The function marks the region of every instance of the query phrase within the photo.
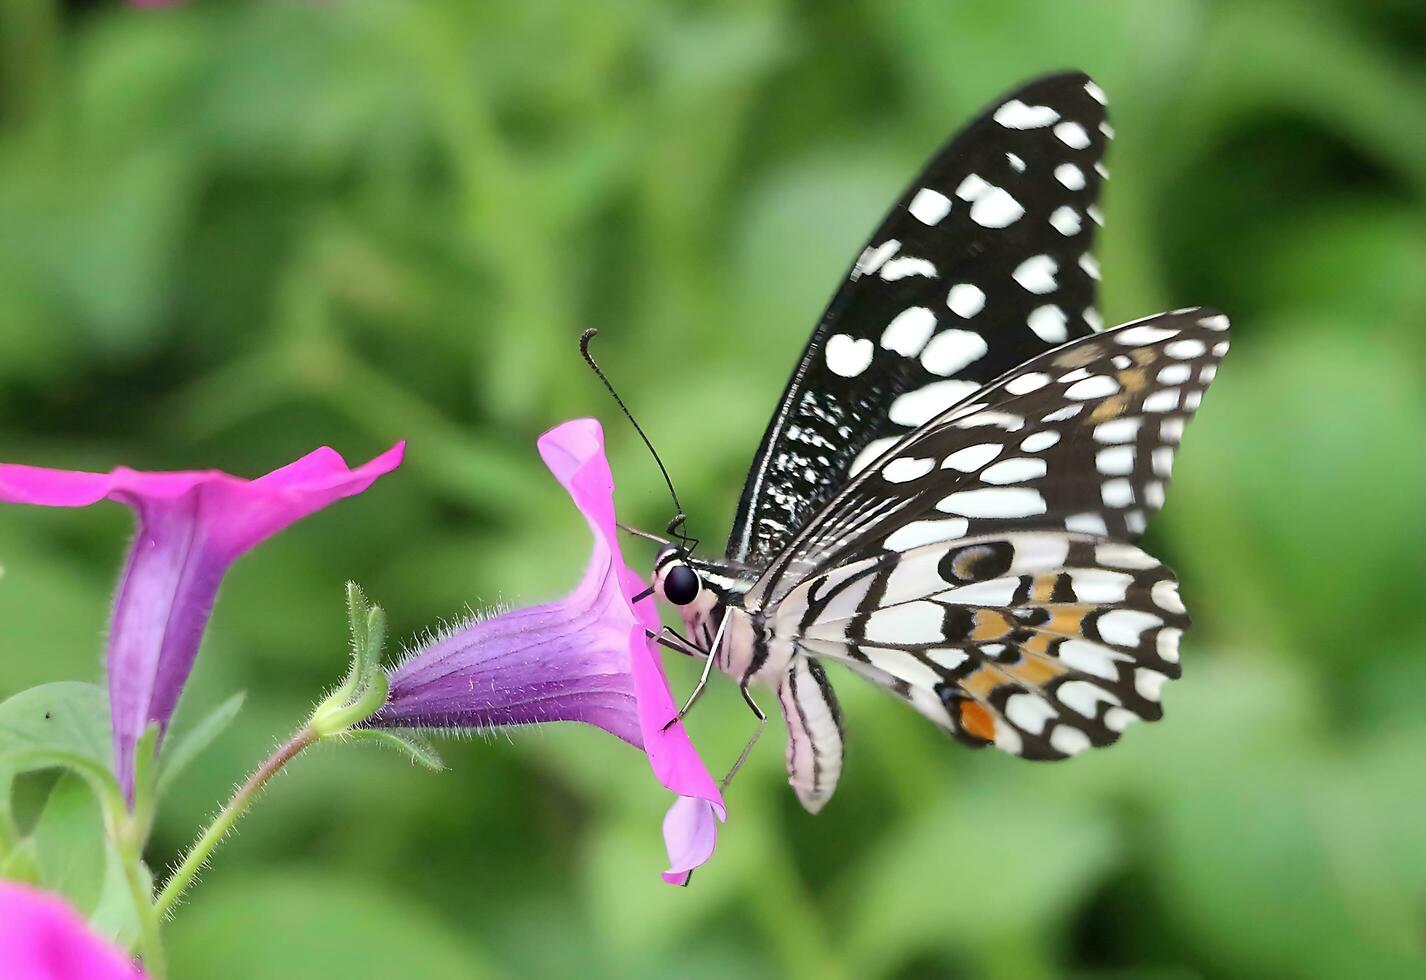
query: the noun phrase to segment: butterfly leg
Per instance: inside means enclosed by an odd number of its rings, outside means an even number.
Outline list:
[[[645,629],[647,637],[664,647],[689,657],[704,657],[704,652],[675,629],[666,626],[657,632]]]
[[[684,718],[705,688],[718,653],[729,617],[724,616],[720,621],[711,646],[707,652],[705,664],[700,677],[693,691],[675,717],[664,726],[665,731],[674,724]]]
[[[726,791],[734,777],[744,764],[763,733],[767,720],[767,716],[753,700],[749,691],[746,680],[739,687],[745,701],[758,719],[757,728],[743,748],[738,758],[720,784],[720,789]]]

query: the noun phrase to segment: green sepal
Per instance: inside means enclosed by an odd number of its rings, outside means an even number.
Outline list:
[[[410,732],[402,732],[379,729],[359,728],[347,732],[345,737],[354,741],[366,741],[396,749],[409,757],[411,761],[433,771],[442,771],[445,767],[443,761],[431,743],[422,737]]]
[[[319,738],[339,735],[370,717],[384,705],[389,692],[389,682],[380,662],[386,634],[386,619],[382,607],[371,604],[356,582],[347,582],[346,601],[351,643],[351,663],[342,684],[316,706],[307,725]]]
[[[178,733],[170,732],[160,755],[157,794],[162,797],[177,777],[231,725],[245,702],[245,692],[239,692],[224,701],[198,721],[195,725]]]

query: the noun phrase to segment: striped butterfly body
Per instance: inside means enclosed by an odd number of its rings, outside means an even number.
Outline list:
[[[842,767],[843,729],[837,700],[820,661],[835,661],[886,689],[965,742],[1035,759],[1060,759],[1113,742],[1132,721],[1160,718],[1159,688],[1179,673],[1178,640],[1189,623],[1172,572],[1134,544],[1163,500],[1178,442],[1228,346],[1226,317],[1205,309],[1181,309],[1102,331],[1093,304],[1098,270],[1090,251],[1109,129],[1102,91],[1082,73],[1037,79],[1000,101],[941,150],[893,208],[853,266],[811,337],[756,454],[723,561],[703,561],[670,546],[659,554],[654,586],[680,609],[690,640],[740,683],[772,686],[787,724],[789,780],[806,807],[815,812],[832,796]]]

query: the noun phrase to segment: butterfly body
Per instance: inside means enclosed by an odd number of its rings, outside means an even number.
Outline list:
[[[655,588],[680,564],[692,569],[702,586],[677,601],[690,642],[741,685],[772,686],[788,728],[788,777],[805,805],[815,812],[831,797],[842,768],[842,716],[821,662],[833,661],[899,697],[964,743],[1050,761],[1114,742],[1131,722],[1160,718],[1159,689],[1179,674],[1178,641],[1189,623],[1172,572],[1134,544],[1163,500],[1177,445],[1228,347],[1226,318],[1206,308],[1179,310],[1101,331],[1092,304],[1098,269],[1090,250],[1106,138],[1103,93],[1086,76],[1068,73],[1032,82],[1001,100],[939,152],[894,207],[852,267],[804,351],[753,462],[724,559],[710,562],[668,548],[659,556]]]

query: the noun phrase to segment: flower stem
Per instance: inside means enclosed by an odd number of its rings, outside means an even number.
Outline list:
[[[154,910],[158,918],[164,917],[195,880],[200,869],[270,779],[295,757],[320,738],[309,726],[304,726],[262,763],[234,793],[228,802],[190,848],[177,868],[166,881],[154,904]]]
[[[135,911],[139,929],[138,947],[146,975],[154,980],[163,980],[166,976],[166,962],[159,929],[160,916],[151,902],[150,886],[141,872],[143,865],[141,856],[136,848],[127,843],[120,845],[120,862]]]

